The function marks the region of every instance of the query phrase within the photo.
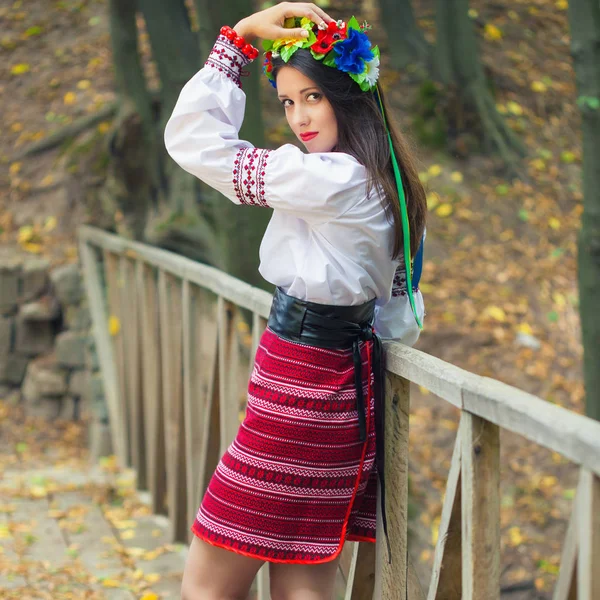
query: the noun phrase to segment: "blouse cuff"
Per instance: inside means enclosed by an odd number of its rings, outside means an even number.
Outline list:
[[[216,69],[234,82],[241,89],[241,82],[242,68],[254,60],[243,53],[241,49],[235,45],[233,41],[229,39],[223,34],[219,34],[206,62],[205,65]]]

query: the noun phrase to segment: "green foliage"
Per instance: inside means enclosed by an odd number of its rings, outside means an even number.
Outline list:
[[[434,82],[430,80],[427,80],[421,85],[414,108],[413,129],[419,140],[424,144],[434,148],[445,148],[447,143],[446,131],[447,127],[445,120],[438,110],[438,106],[442,99],[440,91]]]
[[[596,110],[600,109],[600,98],[587,96],[579,96],[577,100],[577,104],[581,109],[588,108],[592,110]]]

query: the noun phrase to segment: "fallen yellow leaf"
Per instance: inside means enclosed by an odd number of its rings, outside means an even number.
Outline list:
[[[86,90],[90,88],[91,84],[92,83],[88,80],[80,80],[77,84],[77,88],[82,90]]]
[[[486,24],[484,34],[485,38],[491,41],[501,40],[503,36],[502,31],[498,27],[493,24]]]
[[[39,254],[42,252],[43,248],[42,244],[29,242],[22,245],[23,249],[27,251],[28,252],[35,254]]]
[[[560,228],[560,223],[559,219],[555,218],[556,217],[551,217],[548,222],[549,225],[552,229],[557,230]]]
[[[158,600],[158,595],[152,592],[147,592],[142,595],[140,600]]]
[[[539,81],[535,81],[531,83],[531,89],[535,92],[540,93],[544,93],[547,91],[547,87],[543,82]]]
[[[452,204],[448,203],[443,203],[435,210],[436,214],[441,217],[446,217],[452,214],[453,210],[453,208]]]
[[[72,105],[77,101],[77,97],[75,93],[71,92],[69,92],[65,94],[64,99],[64,104],[67,105]]]
[[[117,316],[111,315],[109,318],[108,329],[109,327],[109,332],[111,336],[115,336],[119,334],[121,328],[120,321]]]
[[[57,223],[57,219],[53,216],[49,216],[46,220],[44,226],[44,231],[49,232],[50,232],[56,228]]]
[[[463,180],[463,175],[462,173],[458,171],[455,171],[451,173],[451,180],[456,183],[461,183]]]
[[[29,64],[25,63],[19,63],[21,64],[14,65],[11,69],[11,73],[14,75],[20,75],[26,73],[30,71],[30,67]]]
[[[485,309],[485,314],[497,321],[502,322],[506,321],[506,315],[502,308],[493,305],[489,306]]]
[[[533,335],[533,331],[529,324],[525,323],[521,323],[517,328],[519,332],[525,334],[529,335]]]
[[[440,175],[442,171],[442,169],[440,165],[434,164],[429,167],[428,172],[429,176],[434,177],[436,177]]]

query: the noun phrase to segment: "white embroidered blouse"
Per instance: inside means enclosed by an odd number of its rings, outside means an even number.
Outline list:
[[[234,203],[273,208],[273,213],[260,247],[260,273],[268,281],[295,298],[324,304],[357,305],[376,297],[374,328],[382,338],[392,338],[411,346],[417,341],[420,331],[413,315],[406,289],[404,259],[392,260],[393,226],[388,222],[378,194],[373,191],[367,195],[367,170],[354,156],[340,152],[304,153],[291,143],[274,150],[258,149],[237,136],[243,121],[246,98],[240,83],[241,69],[251,61],[224,35],[219,36],[205,64],[184,86],[164,132],[165,146],[171,157],[184,169],[220,192]],[[415,287],[413,294],[420,320],[425,315],[422,293]]]

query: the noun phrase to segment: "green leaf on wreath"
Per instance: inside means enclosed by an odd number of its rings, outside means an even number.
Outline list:
[[[348,20],[347,26],[347,30],[351,29],[355,29],[360,31],[360,25],[356,18],[353,15],[349,21]]]
[[[311,47],[310,51],[314,59],[315,58],[317,60],[322,60],[325,58],[326,54],[315,52]]]
[[[336,67],[335,58],[336,58],[336,54],[332,49],[327,55],[323,61],[323,64],[330,67]]]
[[[273,44],[273,40],[263,40],[262,43],[263,48],[265,52],[267,52],[272,49]]]

